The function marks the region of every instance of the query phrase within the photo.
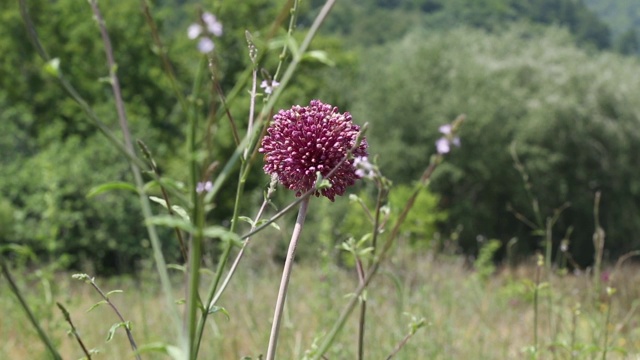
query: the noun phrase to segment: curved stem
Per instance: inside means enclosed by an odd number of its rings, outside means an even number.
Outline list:
[[[279,332],[289,281],[292,269],[297,245],[302,229],[306,215],[310,198],[306,197],[301,203],[289,246],[283,271],[275,309],[272,327],[267,354],[266,360],[274,360],[276,351]]]

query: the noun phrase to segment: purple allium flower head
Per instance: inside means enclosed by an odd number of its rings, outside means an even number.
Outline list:
[[[355,145],[361,128],[352,122],[352,117],[348,112],[339,113],[338,108],[312,99],[309,106],[303,107],[296,105],[288,110],[281,110],[275,115],[259,150],[265,157],[264,169],[267,174],[276,175],[281,183],[291,190],[296,191],[296,196],[300,196],[305,192],[314,188],[318,172],[325,178],[346,156]],[[328,179],[332,186],[315,192],[316,197],[322,195],[334,201],[336,195],[343,195],[347,187],[353,185],[358,177],[352,159],[346,159]],[[353,157],[367,157],[367,140],[362,138],[357,148],[353,150]]]

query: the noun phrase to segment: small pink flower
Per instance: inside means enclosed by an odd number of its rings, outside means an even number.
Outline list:
[[[313,99],[309,106],[303,107],[296,105],[288,110],[281,110],[274,117],[258,152],[265,154],[265,162],[264,169],[267,174],[276,175],[279,181],[288,189],[296,191],[296,196],[300,196],[304,193],[314,188],[318,171],[324,178],[335,168],[340,165],[328,180],[332,186],[315,192],[316,197],[322,195],[334,201],[336,195],[343,195],[347,187],[353,185],[358,177],[352,160],[348,159],[341,164],[340,163],[355,145],[361,128],[352,122],[352,117],[348,112],[340,113],[337,108]],[[363,138],[353,153],[354,157],[367,157],[367,142]]]

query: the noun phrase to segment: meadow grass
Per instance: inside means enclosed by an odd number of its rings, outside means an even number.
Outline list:
[[[533,351],[535,265],[499,269],[493,276],[483,279],[461,257],[439,256],[401,251],[384,267],[367,292],[368,310],[365,337],[365,359],[385,359],[408,333],[411,316],[424,317],[428,326],[418,330],[394,358],[403,359],[602,359],[606,335],[608,344],[607,359],[636,359],[640,354],[640,332],[636,310],[640,296],[640,275],[636,266],[623,267],[611,275],[604,285],[617,289],[611,297],[593,292],[593,282],[588,274],[556,275],[543,272],[538,285],[538,349]],[[255,359],[266,350],[281,266],[270,261],[251,259],[252,265],[240,268],[235,281],[218,303],[228,312],[230,320],[221,311],[208,323],[201,354],[204,358],[237,359],[249,356]],[[75,340],[66,334],[69,327],[54,303],[59,301],[69,310],[73,321],[87,347],[99,349],[101,353],[95,358],[112,359],[134,358],[125,334],[120,328],[111,342],[105,342],[109,328],[118,321],[110,308],[103,305],[87,313],[87,309],[100,300],[97,293],[88,285],[71,278],[70,274],[56,274],[50,292],[31,274],[19,280],[30,302],[65,359],[81,359],[82,353]],[[300,359],[316,339],[329,329],[350,293],[358,285],[354,270],[309,262],[297,264],[291,281],[278,353],[282,359]],[[103,290],[123,289],[124,293],[110,296],[125,318],[133,322],[133,334],[139,346],[157,342],[171,343],[177,336],[167,313],[157,280],[150,274],[139,278],[121,277],[96,280]],[[0,303],[4,313],[0,320],[0,359],[46,359],[44,349],[3,280],[0,284]],[[326,355],[328,359],[352,359],[356,357],[357,317],[354,313],[333,347]],[[180,275],[173,277],[176,299],[185,297]],[[157,353],[146,353],[143,358],[165,358]],[[612,311],[607,322],[608,308]]]

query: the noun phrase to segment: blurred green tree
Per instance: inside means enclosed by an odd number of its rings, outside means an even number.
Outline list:
[[[592,53],[576,48],[568,31],[519,24],[494,35],[468,28],[444,32],[416,32],[397,42],[369,50],[364,57],[360,79],[354,93],[353,117],[370,121],[369,139],[371,152],[380,154],[380,167],[396,182],[407,183],[419,176],[434,149],[438,126],[448,122],[463,112],[469,116],[461,131],[462,144],[434,174],[433,189],[442,196],[441,206],[449,210],[448,231],[462,224],[461,245],[468,253],[477,251],[476,236],[506,240],[519,236],[520,251],[528,252],[538,247],[538,237],[508,210],[508,205],[533,219],[531,206],[508,149],[515,142],[517,151],[530,176],[533,195],[539,199],[543,219],[568,201],[573,205],[563,213],[555,229],[554,246],[558,245],[567,228],[572,225],[575,229],[571,241],[571,251],[582,264],[588,264],[592,258],[593,198],[595,191],[601,190],[603,194],[601,217],[608,235],[607,249],[613,257],[640,246],[634,234],[640,231],[640,222],[634,218],[640,203],[640,176],[634,172],[640,168],[637,157],[640,135],[637,124],[640,108],[631,100],[640,89],[634,75],[640,73],[637,61],[608,53]]]

